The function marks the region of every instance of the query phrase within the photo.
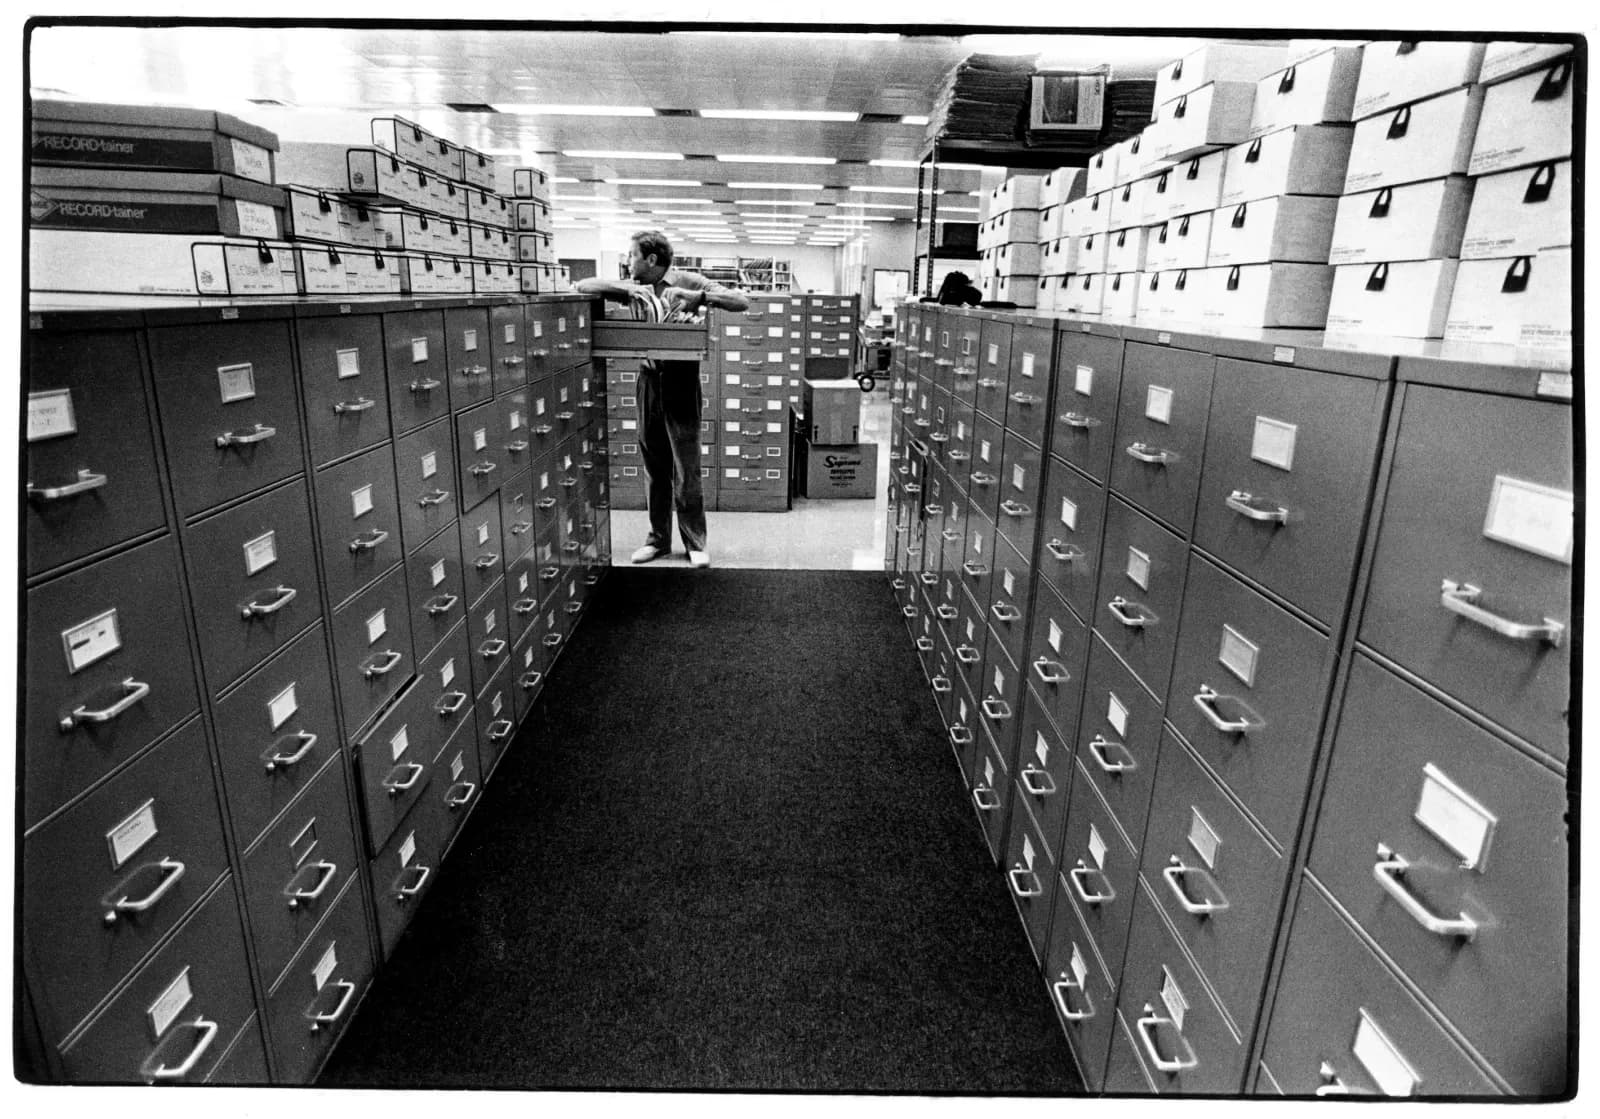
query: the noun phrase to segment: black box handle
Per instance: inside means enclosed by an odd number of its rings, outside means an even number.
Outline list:
[[[1406,134],[1409,126],[1411,116],[1410,105],[1399,108],[1391,121],[1385,137],[1391,140],[1403,138]]]
[[[1247,203],[1242,203],[1236,209],[1232,217],[1231,224],[1232,228],[1243,228],[1246,221]]]
[[[1187,94],[1179,98],[1174,111],[1174,119],[1181,119],[1186,116],[1187,98]]]
[[[1278,94],[1286,94],[1294,90],[1296,70],[1294,66],[1290,66],[1284,72],[1279,84],[1278,89]]]
[[[1388,262],[1376,264],[1370,274],[1365,286],[1366,290],[1380,292],[1385,290],[1388,274]]]
[[[1535,102],[1559,99],[1564,93],[1568,85],[1571,71],[1571,59],[1562,59],[1546,72],[1543,80],[1532,97]]]
[[[1190,162],[1186,170],[1186,179],[1191,181],[1198,179],[1198,169],[1199,159],[1197,158]]]
[[[1545,163],[1538,166],[1530,180],[1523,199],[1524,204],[1542,203],[1548,200],[1555,180],[1555,163]]]
[[[1239,285],[1240,267],[1236,265],[1231,267],[1226,282],[1226,290],[1233,291],[1237,290]]]
[[[1514,259],[1508,268],[1500,290],[1505,293],[1521,293],[1527,289],[1531,268],[1531,256],[1519,256]]]
[[[1187,269],[1179,271],[1175,284],[1176,290],[1184,290],[1186,286]]]
[[[1244,162],[1249,163],[1259,162],[1262,140],[1258,137],[1252,141],[1247,151]]]
[[[1377,193],[1369,212],[1369,217],[1375,219],[1385,218],[1389,215],[1392,198],[1392,189],[1384,188]]]

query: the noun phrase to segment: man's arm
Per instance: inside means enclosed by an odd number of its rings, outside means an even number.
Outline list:
[[[581,294],[599,296],[611,301],[626,304],[630,303],[637,288],[633,284],[617,281],[610,281],[597,278],[588,278],[577,281],[574,285],[574,289]]]
[[[706,305],[734,311],[748,310],[750,300],[742,291],[725,287],[697,273],[684,271],[673,273],[671,277],[672,284],[661,293],[665,299],[688,311],[697,311]]]

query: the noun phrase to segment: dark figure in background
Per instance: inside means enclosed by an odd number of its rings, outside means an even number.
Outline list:
[[[960,306],[964,305],[975,306],[983,302],[983,295],[972,283],[969,277],[964,272],[954,271],[947,274],[942,283],[936,298],[937,304]]]
[[[637,390],[639,438],[647,482],[647,505],[650,527],[647,539],[631,556],[632,563],[645,563],[670,553],[673,512],[692,567],[707,567],[710,563],[701,476],[700,425],[703,401],[697,361],[642,361]],[[578,291],[628,306],[632,319],[648,321],[691,321],[708,306],[743,312],[750,304],[745,294],[723,287],[697,273],[672,269],[673,248],[658,229],[633,233],[627,263],[629,281],[583,280],[574,285]]]

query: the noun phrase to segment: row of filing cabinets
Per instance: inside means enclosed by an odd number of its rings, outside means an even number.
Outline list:
[[[589,360],[577,343],[541,356],[537,381],[519,339],[577,330],[590,304],[568,298],[33,311],[28,338],[25,640],[19,1053],[28,1080],[109,1083],[307,1083],[318,1072],[532,703],[609,559],[603,385],[582,410]],[[461,502],[457,418],[568,383],[579,422],[469,509]],[[488,344],[501,339],[494,367],[519,371],[481,401],[462,396],[456,414],[442,354]],[[436,416],[396,418],[395,402],[435,394],[446,405]],[[439,361],[422,393],[408,388],[423,350]],[[319,423],[333,416],[343,444],[318,441]]]
[[[1517,366],[1505,352],[1442,348],[1417,356],[1323,346],[1318,338],[1229,339],[1086,321],[906,306],[890,377],[896,411],[887,564],[992,855],[1000,865],[1086,1085],[1096,1090],[1189,1094],[1382,1092],[1397,1095],[1558,1094],[1565,1088],[1571,557],[1574,544],[1570,373]]]

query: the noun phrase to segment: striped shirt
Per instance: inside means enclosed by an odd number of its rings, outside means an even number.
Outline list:
[[[689,323],[701,321],[703,313],[683,310],[669,310],[665,300],[648,288],[642,288],[632,293],[629,306],[630,317],[636,321]],[[709,293],[724,290],[721,286],[697,273],[673,270],[668,272],[661,281],[663,287],[677,287]]]

